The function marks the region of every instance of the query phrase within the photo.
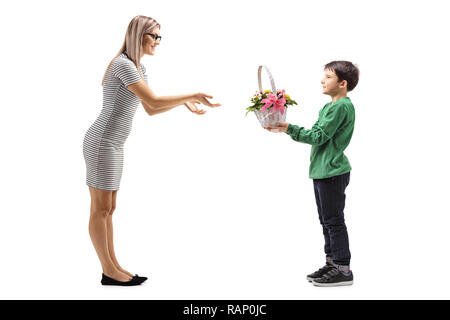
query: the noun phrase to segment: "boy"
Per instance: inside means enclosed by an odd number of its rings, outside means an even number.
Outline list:
[[[309,176],[313,181],[316,202],[325,240],[326,265],[308,276],[307,279],[317,286],[337,286],[353,284],[353,274],[350,268],[350,256],[348,236],[344,218],[345,189],[349,183],[351,167],[348,159],[343,152],[350,142],[354,130],[355,114],[353,105],[346,93],[353,90],[359,81],[359,69],[349,61],[333,61],[324,66],[324,77],[322,81],[323,93],[331,97],[332,101],[326,104],[319,112],[319,119],[310,130],[284,122],[278,122],[276,126],[269,126],[265,129],[274,132],[285,132],[294,140],[312,145],[310,159]]]

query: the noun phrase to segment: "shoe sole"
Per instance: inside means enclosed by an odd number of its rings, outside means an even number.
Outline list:
[[[130,286],[136,286],[141,285],[141,283],[127,284],[128,285],[119,284],[105,283],[101,283],[101,285],[106,286],[125,286],[123,287]]]
[[[107,281],[101,281],[101,285],[106,286],[134,286],[141,285],[141,283],[136,282],[132,283],[128,282],[119,282],[115,283]]]
[[[343,286],[348,286],[353,284],[353,281],[346,281],[335,283],[318,283],[313,280],[312,283],[315,286],[322,287],[326,287]]]

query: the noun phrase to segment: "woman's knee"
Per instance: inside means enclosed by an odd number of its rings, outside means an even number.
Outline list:
[[[112,192],[111,206],[109,215],[112,215],[115,210],[116,206],[117,190]]]
[[[107,217],[112,215],[115,210],[115,204],[113,203],[96,203],[98,204],[94,204],[91,209],[91,214],[95,215],[97,217],[107,218]]]
[[[115,204],[112,204],[111,209],[110,207],[109,215],[112,215],[115,210],[116,207]]]
[[[115,202],[112,197],[112,193],[113,192],[90,188],[91,194],[91,214],[95,217],[105,218],[109,216],[115,208]]]
[[[91,216],[95,217],[96,218],[106,218],[111,214],[112,214],[111,210],[112,206],[93,206],[95,207],[91,209]]]

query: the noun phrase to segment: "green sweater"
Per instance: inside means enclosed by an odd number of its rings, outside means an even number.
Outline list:
[[[295,125],[289,124],[288,128],[286,132],[295,141],[311,144],[309,176],[312,179],[319,179],[326,178],[346,173],[352,170],[348,159],[343,152],[350,142],[354,130],[355,114],[354,106],[348,97],[344,97],[333,103],[329,101],[319,112],[319,119],[310,130]]]

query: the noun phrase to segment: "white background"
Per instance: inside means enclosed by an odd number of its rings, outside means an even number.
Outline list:
[[[448,124],[450,115],[448,98],[449,66],[447,1],[258,1],[25,1],[2,2],[0,10],[1,38],[1,103],[0,132],[2,139],[0,217],[0,299],[392,299],[449,299],[449,205]],[[223,106],[195,116],[183,106],[150,118],[141,107],[137,110],[131,133],[125,145],[125,164],[114,217],[116,254],[123,268],[150,278],[143,286],[130,288],[100,286],[101,268],[88,234],[90,200],[81,145],[86,131],[101,111],[102,99],[101,79],[108,63],[120,49],[129,21],[138,14],[154,17],[160,23],[163,40],[154,56],[144,56],[151,88],[159,95],[206,92]],[[355,62],[361,70],[360,83],[350,95],[356,110],[356,124],[352,141],[345,153],[353,166],[345,209],[355,281],[353,286],[342,288],[316,288],[306,281],[305,276],[324,264],[323,238],[316,207],[312,181],[308,177],[310,146],[262,129],[253,114],[244,115],[251,96],[257,89],[257,68],[261,63],[270,67],[278,88],[284,88],[300,105],[289,109],[287,121],[310,129],[328,98],[320,92],[324,63],[341,59]]]

